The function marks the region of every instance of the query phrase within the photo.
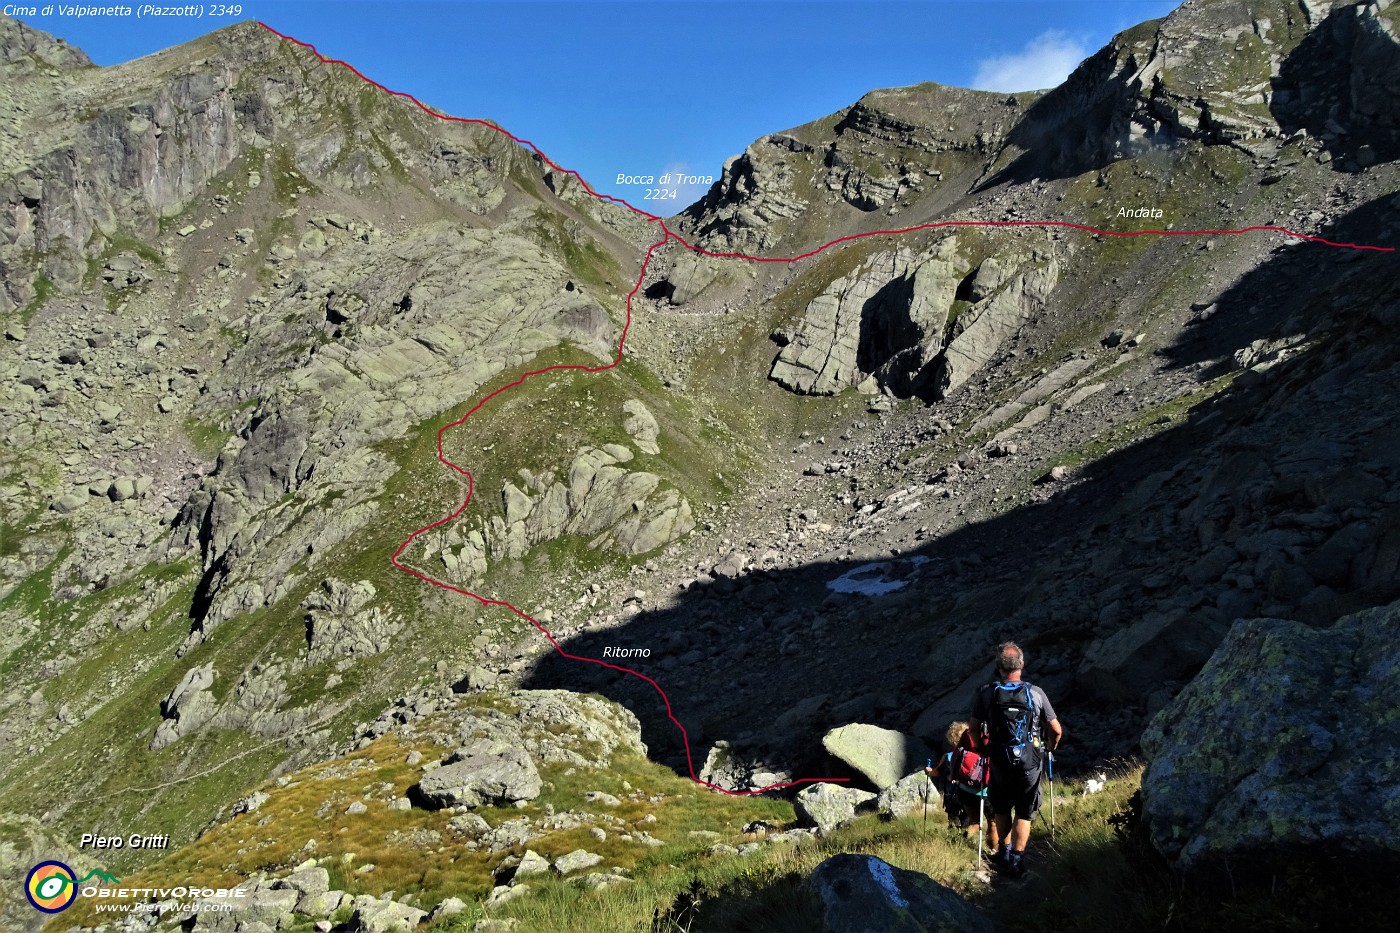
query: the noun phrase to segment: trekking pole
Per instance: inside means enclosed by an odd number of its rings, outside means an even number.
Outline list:
[[[978,849],[976,866],[974,870],[979,872],[982,868],[983,838],[983,823],[985,816],[985,797],[979,797]]]
[[[1053,769],[1053,752],[1048,753],[1047,772],[1049,778],[1051,805],[1050,809],[1051,817],[1051,836],[1053,841],[1055,830],[1055,799]]]
[[[929,800],[931,784],[931,776],[927,773],[932,767],[932,763],[931,759],[927,759],[926,763],[926,781],[924,795],[923,820],[923,832],[926,836]]]

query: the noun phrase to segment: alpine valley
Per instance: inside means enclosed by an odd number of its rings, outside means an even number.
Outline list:
[[[872,91],[833,115],[760,138],[722,165],[705,197],[663,221],[593,195],[580,179],[486,123],[445,120],[251,21],[113,68],[13,18],[0,18],[0,920],[5,930],[648,930],[1081,929],[1264,922],[1289,930],[1379,910],[1400,861],[1400,263],[1400,8],[1387,0],[1195,0],[1120,34],[1052,90],[1009,95],[928,84]],[[922,774],[1006,639],[1016,639],[1066,727],[1056,837],[1036,827],[1036,875],[1013,890],[970,869],[976,844],[948,831]],[[48,920],[21,895],[29,868],[48,858],[146,890],[124,914],[98,912],[95,896]],[[906,905],[883,900],[866,858],[883,860]],[[101,840],[168,838],[168,847],[85,844]],[[192,913],[168,889],[204,891]]]

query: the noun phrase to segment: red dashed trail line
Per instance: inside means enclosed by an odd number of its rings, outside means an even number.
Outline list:
[[[430,116],[450,122],[482,126],[500,134],[534,153],[551,169],[574,178],[591,196],[623,206],[659,228],[660,238],[646,249],[636,283],[626,297],[624,322],[612,362],[596,366],[576,364],[554,365],[531,371],[489,393],[461,417],[437,429],[437,456],[440,462],[466,479],[467,493],[460,506],[451,513],[411,534],[389,558],[395,568],[433,586],[476,600],[484,607],[501,607],[533,625],[561,657],[606,668],[643,680],[657,692],[670,720],[682,737],[689,776],[697,784],[734,796],[753,795],[809,783],[846,782],[849,778],[815,777],[777,783],[749,791],[734,791],[701,779],[696,772],[688,732],[676,716],[666,692],[654,678],[633,669],[568,652],[541,622],[505,600],[488,598],[433,577],[401,562],[400,557],[421,536],[455,520],[470,506],[474,491],[474,474],[444,456],[443,437],[449,431],[463,425],[498,396],[540,375],[563,371],[599,373],[619,366],[632,320],[632,303],[645,278],[646,270],[656,250],[670,242],[707,257],[767,263],[790,263],[812,257],[840,244],[869,237],[890,236],[949,227],[1061,227],[1108,237],[1234,235],[1269,232],[1334,247],[1380,252],[1394,252],[1395,248],[1335,242],[1267,224],[1236,229],[1179,231],[1175,230],[1109,231],[1066,221],[942,221],[889,230],[870,231],[837,238],[805,253],[789,257],[763,257],[731,252],[717,253],[695,246],[670,229],[661,217],[641,209],[620,198],[596,191],[578,172],[558,165],[534,144],[489,121],[448,115],[430,108],[408,93],[393,90],[367,77],[349,63],[321,55],[312,44],[301,41],[260,23],[267,31],[312,53],[323,63],[343,67],[367,83],[384,92],[407,101]]]

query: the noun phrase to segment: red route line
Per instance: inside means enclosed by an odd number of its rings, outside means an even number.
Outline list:
[[[399,558],[421,535],[456,520],[471,503],[474,492],[474,475],[444,456],[443,437],[448,430],[459,427],[499,395],[541,374],[563,371],[598,373],[616,368],[622,360],[625,341],[632,322],[632,303],[643,282],[654,251],[672,241],[695,253],[714,258],[728,258],[767,263],[791,263],[818,255],[836,245],[868,237],[899,235],[922,230],[967,226],[988,227],[1061,227],[1111,237],[1231,235],[1268,231],[1333,247],[1393,253],[1395,248],[1335,242],[1268,224],[1237,229],[1180,231],[1172,230],[1109,231],[1066,221],[990,221],[958,220],[927,223],[899,229],[871,231],[840,237],[794,257],[761,257],[738,253],[715,253],[693,245],[669,228],[661,217],[640,209],[623,199],[596,191],[577,171],[561,167],[534,144],[489,121],[448,115],[434,110],[406,92],[393,90],[367,77],[347,62],[322,56],[314,45],[281,33],[261,21],[259,25],[280,38],[310,51],[323,63],[342,66],[368,84],[388,94],[405,99],[430,116],[445,121],[487,127],[531,151],[553,170],[574,177],[591,196],[623,206],[660,227],[662,237],[646,249],[636,284],[626,297],[625,318],[613,360],[604,365],[558,364],[527,372],[490,392],[460,418],[440,427],[437,432],[437,457],[441,463],[467,479],[467,494],[459,508],[442,518],[413,532],[396,550],[389,560],[395,568],[431,585],[478,601],[484,607],[501,607],[534,625],[561,657],[603,667],[644,680],[659,694],[668,718],[681,734],[691,781],[732,796],[755,795],[782,788],[817,782],[849,782],[849,778],[803,778],[747,791],[733,791],[697,777],[687,730],[676,717],[668,697],[657,681],[641,672],[593,658],[568,653],[541,622],[507,601],[488,598],[430,576],[400,562]]]

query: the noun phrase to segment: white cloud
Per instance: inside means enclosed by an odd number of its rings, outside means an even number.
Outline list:
[[[971,87],[978,89],[1003,92],[1011,92],[1051,88],[1061,83],[1088,54],[1087,49],[1079,42],[1059,30],[1050,30],[1034,38],[1018,53],[988,57],[979,62]]]

